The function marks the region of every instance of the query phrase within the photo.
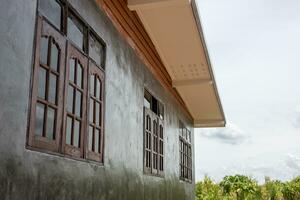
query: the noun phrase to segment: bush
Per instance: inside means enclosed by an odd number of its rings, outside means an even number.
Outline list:
[[[203,181],[196,183],[196,200],[300,200],[300,176],[288,182],[284,183],[277,180],[272,180],[268,177],[265,178],[265,183],[262,185],[258,185],[257,181],[247,176],[239,175],[233,176],[225,176],[220,183],[215,183],[213,180],[206,176]]]

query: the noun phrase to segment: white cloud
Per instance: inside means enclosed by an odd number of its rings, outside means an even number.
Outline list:
[[[295,128],[300,128],[300,106],[297,106],[295,111],[292,115],[292,123]]]
[[[300,5],[300,0],[288,0],[288,3],[278,0],[230,0],[226,1],[210,0],[198,0],[204,32],[215,74],[225,114],[234,124],[229,123],[227,128],[221,129],[199,129],[195,135],[195,148],[196,180],[202,180],[204,173],[219,181],[225,175],[240,173],[250,175],[256,178],[260,181],[264,181],[264,175],[275,179],[288,180],[300,174],[300,150],[299,146],[300,136],[299,132],[300,128],[300,81],[299,77],[300,71],[300,61],[299,57],[300,45],[300,28],[299,24],[300,16],[298,9]],[[246,141],[250,138],[247,134],[251,135],[251,143]]]
[[[283,181],[290,180],[295,177],[300,175],[300,157],[294,154],[282,155],[278,156],[278,160],[274,161],[273,155],[265,154],[257,155],[253,157],[245,157],[245,159],[241,160],[234,161],[225,165],[212,167],[208,169],[204,170],[199,169],[197,172],[198,174],[198,180],[202,180],[205,175],[211,176],[210,177],[218,182],[222,180],[225,175],[230,175],[241,174],[249,176],[255,179],[260,183],[264,182],[266,176],[270,177],[273,179],[281,180]]]
[[[299,174],[300,174],[300,157],[298,157],[292,154],[288,154],[286,161],[286,166],[295,172]]]
[[[202,129],[200,132],[201,135],[207,138],[209,138],[217,140],[221,142],[233,145],[235,145],[243,143],[247,140],[249,136],[242,130],[236,125],[232,123],[227,123],[227,126],[224,128],[218,128]]]

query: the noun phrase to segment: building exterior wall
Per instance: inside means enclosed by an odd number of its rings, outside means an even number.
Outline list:
[[[107,44],[105,79],[105,139],[104,162],[103,166],[93,162],[72,159],[59,155],[53,155],[30,150],[26,148],[26,133],[28,129],[28,119],[33,61],[34,40],[37,0],[1,0],[0,5],[0,125],[0,199],[20,199],[24,200],[43,199],[71,199],[136,200],[175,200],[194,199],[194,180],[191,184],[179,180],[179,140],[178,121],[182,121],[188,126],[192,133],[192,144],[194,139],[193,134],[192,123],[184,113],[172,95],[164,89],[117,31],[111,22],[92,0],[70,0],[71,5],[76,9],[81,16],[97,33]],[[163,178],[143,174],[143,106],[144,88],[148,89],[154,96],[164,104],[165,112],[165,129],[164,151],[165,174]]]

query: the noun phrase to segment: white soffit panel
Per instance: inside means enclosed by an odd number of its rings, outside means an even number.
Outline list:
[[[173,81],[173,85],[178,91],[187,106],[195,121],[195,127],[200,127],[225,126],[225,119],[219,98],[204,41],[202,37],[202,32],[196,11],[196,6],[188,0],[128,0],[128,4],[129,8],[136,11],[153,42],[165,66]]]

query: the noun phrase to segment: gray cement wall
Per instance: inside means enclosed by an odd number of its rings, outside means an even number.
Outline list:
[[[106,77],[105,87],[106,91],[105,136],[105,155],[104,166],[92,163],[70,159],[63,156],[52,155],[29,150],[25,148],[28,122],[28,110],[30,94],[30,86],[32,67],[33,50],[37,0],[0,0],[0,7],[0,159],[0,200],[20,199],[24,200],[45,199],[54,200],[78,199],[117,200],[189,200],[194,199],[194,185],[179,180],[179,162],[178,119],[183,120],[187,125],[191,124],[181,110],[173,97],[166,91],[162,87],[144,65],[124,39],[119,34],[105,14],[97,8],[92,0],[70,0],[71,4],[107,44]],[[143,101],[144,87],[148,88],[165,106],[165,177],[161,178],[145,175],[143,171]]]

